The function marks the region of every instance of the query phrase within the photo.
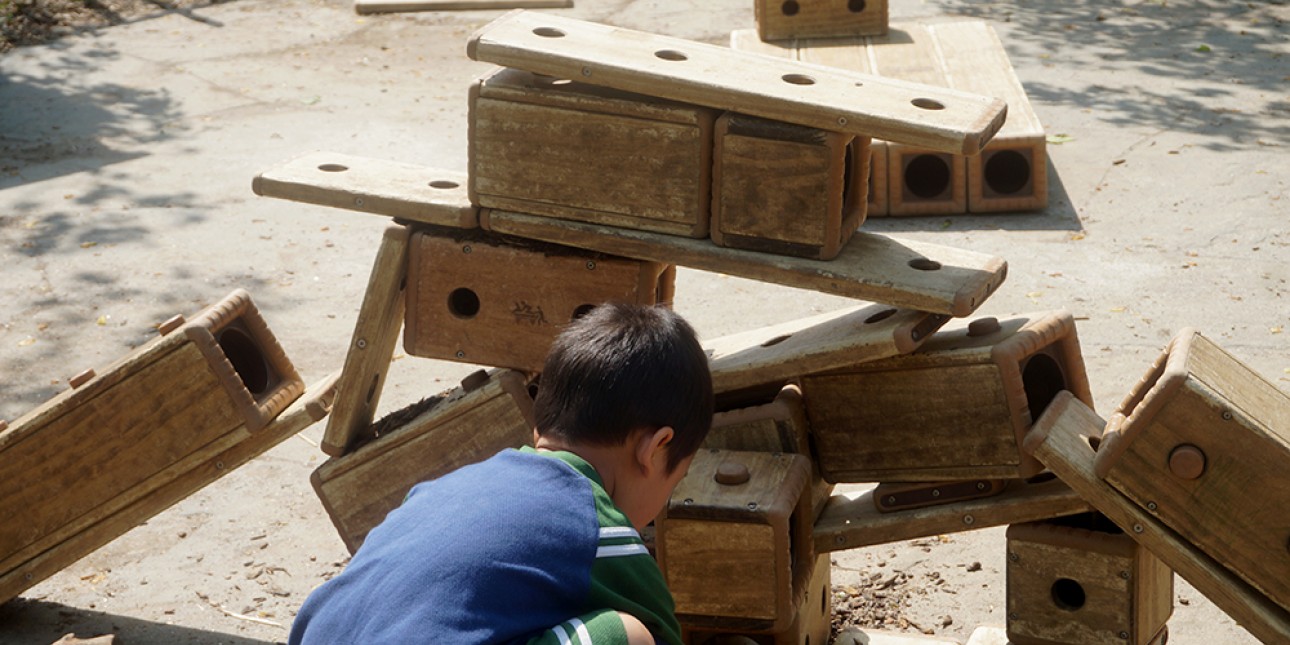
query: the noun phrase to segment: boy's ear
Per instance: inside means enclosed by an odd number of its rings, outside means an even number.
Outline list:
[[[637,441],[636,450],[636,460],[643,473],[648,474],[652,469],[666,466],[669,446],[674,436],[674,429],[670,426],[665,426],[652,431],[646,430],[642,432]]]

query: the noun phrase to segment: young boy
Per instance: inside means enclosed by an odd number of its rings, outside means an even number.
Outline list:
[[[370,533],[344,572],[315,590],[304,603],[292,627],[289,643],[577,644],[681,643],[672,597],[637,532],[660,512],[710,428],[714,400],[706,357],[688,323],[666,308],[607,304],[571,324],[555,341],[546,361],[535,403],[535,447],[504,451],[487,460],[413,487],[404,503]]]

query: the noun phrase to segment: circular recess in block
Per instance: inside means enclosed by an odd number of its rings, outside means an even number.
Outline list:
[[[470,319],[476,316],[479,312],[481,305],[478,295],[472,290],[468,288],[463,287],[454,290],[449,294],[448,301],[448,307],[451,314],[456,317],[462,319]]]
[[[748,469],[744,464],[736,462],[722,462],[718,467],[714,478],[716,482],[725,485],[738,485],[748,482],[750,478],[750,473]]]
[[[874,314],[865,319],[864,323],[869,324],[876,323],[889,318],[897,312],[897,310],[893,308],[888,308]]]
[[[1044,353],[1038,353],[1030,357],[1025,363],[1022,369],[1023,386],[1032,423],[1039,418],[1059,392],[1067,388],[1062,368],[1055,359]]]
[[[991,335],[1001,330],[1001,326],[996,317],[983,317],[972,321],[968,326],[967,336],[972,337],[981,337]]]
[[[538,36],[548,38],[560,38],[566,35],[563,31],[555,28],[547,27],[537,27],[531,32]]]
[[[688,56],[682,52],[674,50],[660,50],[655,52],[656,57],[664,60],[673,61],[683,61],[688,60]]]
[[[938,262],[927,258],[916,258],[908,262],[908,266],[914,269],[922,271],[935,271],[941,269],[942,265]]]
[[[1181,444],[1172,450],[1169,457],[1169,466],[1171,473],[1182,479],[1189,480],[1195,480],[1202,476],[1205,472],[1207,461],[1205,453],[1199,447],[1189,444]]]
[[[1086,604],[1086,593],[1083,587],[1077,581],[1067,578],[1061,578],[1054,582],[1051,588],[1051,598],[1058,608],[1068,611],[1078,611]]]
[[[428,185],[433,188],[440,189],[450,189],[457,188],[461,185],[459,183],[447,180],[436,180],[429,182]]]
[[[262,352],[250,335],[235,327],[228,327],[217,334],[217,343],[247,390],[255,397],[262,395],[269,388],[271,376],[269,366]]]
[[[783,15],[790,16],[796,15],[800,10],[800,4],[795,0],[787,0],[782,4],[781,9]]]
[[[866,8],[866,4],[865,0],[849,0],[847,6],[849,11],[854,13],[858,13],[863,12]]]
[[[760,345],[763,347],[768,347],[776,345],[788,339],[793,335],[790,334],[786,334],[782,335],[776,336],[765,341]]]
[[[589,314],[597,305],[591,304],[582,304],[575,308],[571,316],[571,320],[577,320]]]
[[[912,196],[924,200],[942,198],[951,194],[951,166],[941,154],[918,154],[907,163],[904,170],[904,183],[906,191]]]
[[[1019,152],[1012,150],[1002,150],[992,154],[985,160],[984,169],[984,180],[989,188],[997,194],[1008,195],[1020,192],[1029,184],[1031,177],[1031,167],[1027,158]]]
[[[802,74],[791,73],[782,76],[782,80],[788,83],[796,85],[812,85],[816,82],[814,78],[810,76]]]
[[[319,170],[325,172],[343,172],[348,170],[348,167],[340,164],[323,164],[317,167]]]

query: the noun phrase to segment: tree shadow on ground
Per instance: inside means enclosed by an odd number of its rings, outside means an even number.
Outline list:
[[[28,643],[34,645],[53,643],[65,634],[73,633],[82,638],[114,633],[121,642],[131,645],[211,645],[215,644],[236,645],[268,645],[273,642],[241,636],[161,623],[38,600],[33,600],[20,597],[0,605],[0,641],[8,643]]]

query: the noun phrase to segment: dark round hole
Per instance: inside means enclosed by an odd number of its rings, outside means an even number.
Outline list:
[[[984,179],[988,187],[996,193],[1005,195],[1017,193],[1027,186],[1031,178],[1031,166],[1026,157],[1016,150],[1002,150],[991,155],[985,163],[984,168]]]
[[[1086,599],[1086,594],[1082,586],[1074,580],[1066,578],[1060,578],[1051,586],[1051,595],[1054,603],[1061,609],[1068,611],[1077,611],[1085,605]]]
[[[451,314],[459,318],[468,319],[475,317],[478,313],[480,309],[480,300],[477,294],[472,290],[464,287],[453,290],[449,295],[448,300],[448,307]]]
[[[348,167],[340,164],[325,164],[318,166],[318,170],[325,172],[343,172],[348,170]]]
[[[905,189],[914,196],[921,199],[933,199],[941,196],[950,191],[951,177],[951,171],[949,163],[941,156],[936,154],[919,154],[909,161],[905,168],[904,175]]]
[[[451,189],[459,187],[460,184],[456,182],[445,180],[437,180],[429,182],[430,187],[438,189]]]
[[[783,334],[785,335],[780,335],[767,340],[760,344],[763,347],[768,347],[779,344],[788,339],[793,335],[790,334]]]
[[[1022,369],[1023,386],[1032,423],[1039,418],[1058,393],[1065,389],[1064,375],[1058,362],[1047,354],[1041,353],[1031,356]]]
[[[919,108],[927,110],[941,110],[945,108],[945,105],[936,100],[924,98],[917,98],[910,101],[913,105]]]
[[[563,37],[567,34],[559,29],[548,27],[540,27],[533,29],[532,33],[538,36],[549,38],[558,38]]]
[[[897,310],[893,308],[889,308],[878,312],[866,318],[864,322],[867,324],[875,323],[889,318],[897,312]]]
[[[938,270],[943,266],[939,262],[925,258],[916,258],[908,262],[908,266],[920,271],[934,271]]]
[[[577,320],[589,314],[597,306],[592,304],[583,304],[574,309],[571,320]]]
[[[863,12],[866,8],[866,4],[865,0],[849,0],[847,6],[849,11],[854,13],[858,13]]]
[[[794,0],[786,0],[781,7],[782,13],[787,16],[792,16],[797,14],[800,10],[800,6],[798,2]]]
[[[812,85],[816,82],[814,78],[806,75],[793,73],[795,74],[785,74],[781,79],[788,83],[798,85]]]
[[[683,61],[688,60],[688,56],[682,52],[674,50],[661,50],[654,53],[656,57],[664,60],[673,61]]]
[[[237,328],[227,328],[218,334],[217,343],[247,390],[255,397],[262,395],[270,386],[270,374],[269,367],[259,347],[248,334]]]

